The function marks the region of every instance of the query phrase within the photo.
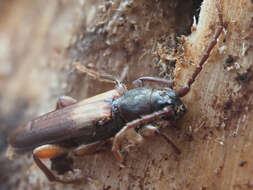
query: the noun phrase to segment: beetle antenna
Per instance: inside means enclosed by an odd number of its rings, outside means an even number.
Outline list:
[[[218,29],[215,34],[213,39],[210,43],[208,47],[206,52],[205,52],[203,56],[191,77],[188,81],[186,85],[181,88],[177,93],[179,97],[182,97],[186,95],[190,90],[191,86],[194,82],[197,76],[198,76],[202,69],[203,64],[204,64],[210,55],[211,52],[214,47],[217,43],[217,41],[223,30],[224,26],[221,10],[219,6],[217,4],[216,6],[218,13],[220,25],[219,25]]]

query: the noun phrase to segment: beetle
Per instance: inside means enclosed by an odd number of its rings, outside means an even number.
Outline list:
[[[219,26],[215,34],[206,51],[188,82],[182,88],[175,92],[172,88],[173,82],[163,79],[152,77],[142,77],[134,81],[135,89],[127,90],[120,80],[110,75],[103,75],[94,72],[86,68],[80,64],[76,64],[76,68],[102,80],[110,80],[116,82],[116,88],[90,98],[78,102],[73,98],[65,96],[61,97],[58,101],[55,110],[32,120],[16,129],[9,137],[10,144],[15,153],[24,153],[28,151],[33,151],[33,157],[36,164],[40,168],[50,181],[55,181],[63,183],[73,183],[74,180],[63,180],[53,174],[41,160],[42,158],[53,159],[72,151],[76,156],[81,156],[105,142],[109,138],[113,137],[112,151],[117,159],[122,163],[124,160],[119,149],[119,142],[123,135],[128,129],[133,128],[137,129],[143,136],[151,136],[155,134],[159,134],[171,144],[178,154],[180,151],[166,136],[161,133],[157,127],[150,125],[145,125],[157,119],[164,119],[173,120],[179,118],[185,114],[186,110],[181,98],[188,94],[196,78],[201,71],[203,65],[209,57],[212,50],[215,46],[224,26],[220,9],[217,7],[219,14]],[[145,81],[168,85],[168,88],[149,88],[144,86]]]

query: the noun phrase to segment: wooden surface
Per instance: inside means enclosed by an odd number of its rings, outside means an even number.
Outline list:
[[[65,185],[50,183],[37,168],[29,169],[33,162],[29,154],[10,161],[1,155],[0,188],[7,189],[134,189],[153,189],[157,190],[178,189],[226,189],[237,190],[253,188],[253,165],[252,161],[253,151],[253,116],[252,112],[253,100],[253,67],[253,4],[251,0],[230,1],[226,0],[215,1],[206,0],[202,3],[198,26],[191,29],[193,33],[189,34],[192,22],[194,3],[190,1],[131,1],[115,1],[111,4],[107,1],[21,1],[1,1],[0,10],[0,83],[1,87],[0,98],[0,151],[3,156],[7,145],[6,137],[13,128],[38,115],[53,110],[58,96],[64,94],[70,95],[79,100],[112,89],[113,85],[97,81],[75,71],[71,63],[78,62],[93,69],[120,76],[130,89],[132,80],[147,75],[166,77],[174,76],[177,89],[187,81],[215,32],[218,22],[217,5],[221,7],[224,22],[226,27],[208,61],[189,94],[183,99],[188,111],[184,118],[175,123],[173,127],[166,128],[167,123],[161,122],[157,124],[165,126],[164,133],[169,136],[182,151],[182,155],[177,155],[163,139],[156,137],[142,140],[131,130],[121,146],[126,159],[126,166],[122,169],[109,150],[103,153],[75,159],[75,176],[89,176],[90,181],[86,184],[78,185]],[[225,63],[229,55],[235,59],[231,63]],[[190,34],[178,41],[173,37]],[[173,74],[169,73],[174,63],[175,67]],[[64,177],[72,176],[67,173]]]

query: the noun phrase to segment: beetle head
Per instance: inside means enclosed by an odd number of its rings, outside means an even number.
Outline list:
[[[174,112],[173,114],[169,115],[168,114],[168,119],[176,119],[181,116],[186,112],[186,109],[179,96],[170,88],[166,88],[164,89],[158,90],[154,90],[151,97],[151,103],[153,111],[157,111],[162,109],[165,107],[171,107]]]

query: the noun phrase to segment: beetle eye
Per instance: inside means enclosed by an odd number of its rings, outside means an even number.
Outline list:
[[[186,109],[184,105],[182,105],[184,104],[180,105],[180,108],[181,112],[186,112]]]
[[[184,105],[183,104],[179,106],[178,105],[176,112],[176,113],[180,115],[181,113],[183,115],[186,111],[186,109]]]

